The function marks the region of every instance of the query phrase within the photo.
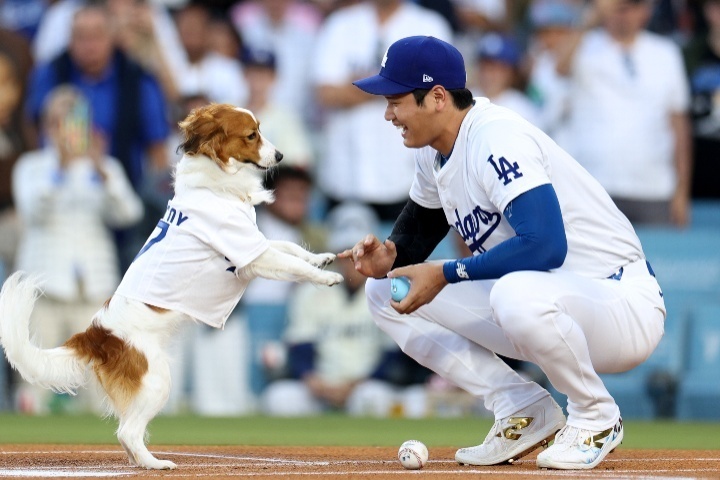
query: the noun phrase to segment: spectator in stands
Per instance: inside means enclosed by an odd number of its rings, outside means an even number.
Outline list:
[[[557,73],[557,59],[570,40],[574,30],[579,27],[581,16],[581,5],[575,0],[533,0],[529,5],[528,19],[531,30],[531,37],[529,42],[527,71],[528,82],[527,89],[528,95],[539,108],[541,120],[539,126],[559,143],[565,143],[562,138],[568,113],[568,103],[569,79]]]
[[[517,41],[511,36],[493,32],[484,35],[479,42],[476,53],[477,81],[477,88],[469,87],[475,94],[489,98],[493,103],[513,110],[538,127],[545,128],[540,123],[539,111],[536,106],[522,90],[521,65],[523,58],[523,52]]]
[[[237,60],[242,58],[243,46],[242,38],[229,17],[216,14],[211,17],[208,34],[209,49],[231,59]]]
[[[15,263],[15,255],[19,233],[19,226],[12,196],[11,181],[11,173],[19,155],[37,146],[34,131],[23,116],[22,101],[25,82],[31,63],[29,57],[29,47],[26,40],[13,32],[0,29],[0,93],[0,282],[4,280]],[[9,366],[3,357],[0,361],[0,410],[9,405]]]
[[[68,49],[52,61],[38,65],[32,76],[28,92],[28,109],[34,119],[38,119],[48,93],[57,85],[69,83],[77,87],[91,103],[93,127],[106,137],[109,153],[121,162],[130,181],[138,192],[148,191],[154,193],[163,192],[168,199],[171,194],[169,167],[166,145],[169,129],[165,98],[156,80],[115,46],[112,16],[106,7],[93,5],[80,8],[73,18],[71,39]],[[140,224],[131,232],[122,232],[119,236],[122,270],[127,267],[157,221],[157,214],[148,210],[148,225]]]
[[[366,94],[352,85],[352,81],[377,70],[389,45],[403,37],[413,35],[431,35],[447,41],[451,40],[452,32],[448,23],[440,14],[404,0],[366,0],[335,11],[327,18],[317,40],[312,73],[318,101],[325,111],[317,179],[319,188],[329,200],[330,206],[347,201],[359,201],[372,206],[382,221],[393,221],[405,205],[414,169],[413,152],[404,147],[400,132],[388,122],[377,122],[372,119],[382,118],[387,103],[383,98]],[[388,157],[397,160],[388,163]]]
[[[40,347],[57,347],[71,335],[86,328],[104,301],[112,295],[120,280],[117,253],[110,227],[124,227],[139,221],[143,213],[142,203],[132,188],[119,161],[105,154],[103,136],[92,132],[90,105],[77,88],[63,84],[50,92],[43,107],[43,133],[47,141],[46,148],[29,152],[21,156],[13,171],[12,184],[16,205],[23,229],[17,257],[17,268],[32,274],[39,274],[44,281],[44,295],[39,298],[31,318],[31,329]],[[19,405],[21,410],[39,413],[48,411],[47,389],[31,388],[35,395],[26,396],[24,390],[20,390]],[[102,412],[97,395],[90,407],[97,412]]]
[[[310,132],[300,115],[288,105],[280,103],[273,96],[273,91],[277,81],[277,68],[276,57],[272,51],[246,48],[242,56],[245,78],[250,91],[249,99],[246,105],[257,117],[261,122],[263,134],[283,153],[283,166],[291,165],[311,172],[314,166],[314,155]]]
[[[599,27],[587,32],[577,32],[571,46],[558,63],[558,71],[569,76],[571,85],[567,149],[605,188],[619,207],[634,224],[668,224],[683,226],[690,222],[691,142],[689,116],[689,89],[680,49],[672,41],[644,29],[651,13],[651,0],[613,0],[595,4]]]
[[[515,21],[515,11],[519,9],[520,4],[511,0],[451,0],[458,24],[454,33],[454,44],[466,59],[474,58],[477,52],[477,45],[483,35],[490,32],[513,33],[518,25]],[[478,83],[475,77],[477,71],[471,67],[468,71],[468,84]]]
[[[707,26],[697,31],[685,48],[686,67],[690,78],[692,101],[694,170],[692,194],[697,198],[720,198],[720,190],[716,180],[720,170],[718,159],[720,155],[720,0],[704,0],[701,4],[703,18]]]
[[[19,231],[12,195],[11,180],[11,172],[19,156],[26,151],[36,148],[37,144],[35,132],[23,114],[22,101],[26,71],[23,73],[16,60],[16,56],[0,48],[0,281],[4,280],[5,274],[13,267]]]
[[[34,61],[29,41],[20,34],[10,29],[0,26],[0,49],[6,54],[11,56],[19,72],[22,79],[23,90],[29,74],[32,68]]]
[[[320,12],[312,3],[299,0],[241,0],[230,7],[228,12],[236,29],[242,36],[244,46],[251,49],[272,51],[276,56],[277,80],[273,93],[273,103],[282,104],[294,109],[306,121],[312,121],[316,114],[312,97],[310,78],[311,65],[316,34],[322,20]]]
[[[211,101],[219,103],[228,103],[239,106],[245,105],[248,99],[248,90],[239,59],[226,57],[210,49],[208,34],[211,23],[211,11],[206,7],[199,4],[190,4],[175,13],[175,19],[182,44],[188,59],[188,67],[178,78],[180,92],[184,95],[200,93],[208,97]]]
[[[57,0],[51,5],[43,17],[33,47],[36,61],[40,63],[49,62],[60,54],[69,45],[73,15],[83,6],[94,4],[106,6],[110,11],[114,24],[115,40],[124,53],[155,76],[168,100],[175,100],[179,94],[177,80],[185,69],[187,61],[172,18],[166,8],[154,1],[144,0]]]
[[[290,416],[317,414],[329,410],[340,410],[356,415],[389,416],[398,400],[395,387],[380,375],[374,376],[375,371],[392,377],[394,369],[382,364],[386,351],[396,352],[389,338],[374,325],[367,307],[364,291],[365,277],[355,271],[352,262],[342,261],[337,266],[346,279],[338,288],[320,287],[308,284],[298,286],[290,299],[288,323],[284,338],[287,349],[287,371],[289,378],[273,381],[263,393],[261,407],[269,415]],[[369,207],[356,203],[338,205],[328,216],[329,235],[327,249],[338,252],[353,245],[358,237],[378,230],[379,226],[376,215]]]

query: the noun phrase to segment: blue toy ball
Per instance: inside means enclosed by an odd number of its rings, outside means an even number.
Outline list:
[[[391,296],[394,301],[399,302],[408,294],[410,288],[410,284],[409,280],[405,277],[397,277],[395,278],[391,278],[390,284],[391,288]]]

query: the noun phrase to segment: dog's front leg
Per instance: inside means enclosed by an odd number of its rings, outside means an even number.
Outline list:
[[[307,281],[318,284],[322,284],[330,286],[340,283],[343,279],[342,275],[336,272],[322,270],[312,265],[305,260],[277,249],[271,246],[265,252],[244,268],[242,274],[251,276],[257,276],[269,279],[287,281]]]
[[[335,260],[336,255],[332,253],[325,253],[315,254],[310,252],[293,242],[278,240],[270,240],[269,242],[272,248],[299,258],[317,267],[323,268],[331,263]]]

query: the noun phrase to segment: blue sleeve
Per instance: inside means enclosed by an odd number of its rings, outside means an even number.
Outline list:
[[[497,279],[510,272],[527,270],[546,271],[560,267],[564,262],[567,252],[567,241],[560,207],[554,188],[549,184],[544,184],[524,193],[513,200],[505,209],[504,215],[517,235],[504,241],[480,255],[446,262],[443,267],[444,277],[451,283],[467,280]]]
[[[160,87],[156,81],[151,77],[147,75],[143,77],[141,84],[142,109],[141,120],[143,123],[142,133],[146,144],[152,144],[162,142],[166,140],[170,133],[170,126],[167,114],[166,100]]]
[[[302,343],[298,344],[289,345],[288,352],[288,365],[290,378],[301,379],[306,374],[314,370],[315,349],[313,343]]]

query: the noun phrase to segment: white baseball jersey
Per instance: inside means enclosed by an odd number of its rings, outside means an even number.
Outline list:
[[[502,214],[510,202],[523,193],[541,185],[552,183],[560,203],[568,244],[567,257],[560,269],[593,278],[605,278],[617,271],[619,267],[644,257],[640,243],[629,221],[617,208],[597,181],[544,133],[510,110],[493,104],[485,98],[475,98],[476,103],[464,119],[447,165],[440,170],[436,151],[430,147],[419,149],[416,154],[416,174],[410,193],[412,200],[427,208],[443,208],[449,223],[462,237],[476,256],[516,234]]]
[[[117,294],[152,305],[185,313],[194,319],[218,328],[222,327],[247,287],[249,280],[239,278],[236,274],[237,270],[249,264],[269,247],[268,241],[257,228],[255,207],[239,200],[233,202],[206,189],[190,189],[180,191],[168,204],[167,211],[129,268],[117,290]]]
[[[621,412],[597,373],[618,373],[635,367],[650,355],[662,337],[665,309],[660,287],[647,265],[638,239],[631,226],[596,180],[547,136],[513,112],[479,97],[464,119],[448,162],[440,169],[436,152],[427,146],[416,153],[416,173],[410,197],[423,207],[443,209],[450,224],[457,230],[477,256],[516,234],[502,214],[516,197],[538,186],[552,184],[559,200],[568,247],[565,263],[554,271],[517,270],[498,279],[468,281],[446,285],[430,303],[405,316],[391,307],[389,279],[367,279],[366,290],[374,320],[408,355],[482,400],[497,420],[513,414],[549,395],[539,384],[523,379],[495,354],[537,363],[557,391],[567,394],[567,425],[599,432],[616,424]]]

